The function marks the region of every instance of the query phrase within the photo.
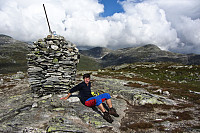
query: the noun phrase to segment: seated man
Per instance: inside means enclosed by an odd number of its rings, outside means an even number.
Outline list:
[[[102,111],[103,115],[103,118],[110,123],[114,122],[110,115],[112,115],[116,117],[120,117],[119,116],[116,111],[112,106],[111,99],[111,97],[109,93],[105,93],[94,97],[91,93],[91,87],[90,76],[89,74],[85,74],[84,73],[83,78],[84,81],[80,83],[71,89],[70,88],[68,95],[60,99],[65,99],[65,100],[69,98],[71,94],[72,93],[78,91],[79,91],[80,99],[83,104],[89,107],[98,106],[98,108]],[[102,103],[105,101],[105,99],[109,108],[109,112],[106,111]]]

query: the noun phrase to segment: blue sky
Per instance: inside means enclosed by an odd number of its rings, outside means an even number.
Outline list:
[[[103,17],[111,16],[115,13],[119,13],[124,12],[124,11],[121,4],[117,1],[119,0],[99,0],[100,3],[104,5],[104,12],[99,15]]]
[[[121,4],[119,3],[127,0],[99,0],[99,4],[100,3],[104,5],[104,12],[99,15],[102,17],[112,16],[114,13],[123,13],[124,11],[124,10]],[[140,3],[144,1],[145,0],[134,0],[134,3]]]

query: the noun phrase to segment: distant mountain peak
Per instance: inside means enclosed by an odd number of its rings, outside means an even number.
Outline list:
[[[146,44],[148,45],[144,45],[143,47],[148,48],[156,48],[160,49],[157,45],[153,44]]]
[[[0,35],[0,45],[5,44],[13,43],[15,40],[11,37],[7,35],[1,34]]]
[[[161,51],[161,49],[156,45],[152,44],[148,44],[140,47],[137,48],[143,50],[151,52],[149,51]]]
[[[7,35],[1,34],[0,34],[0,38],[13,38]]]
[[[145,62],[174,62],[178,63],[189,64],[188,57],[187,55],[175,53],[167,51],[162,50],[157,46],[153,44],[147,44],[147,45],[136,47],[120,49],[112,52],[106,55],[102,59],[103,66],[119,65],[122,64],[126,63]]]
[[[91,50],[107,50],[109,48],[101,47],[95,47],[93,48],[89,49]]]

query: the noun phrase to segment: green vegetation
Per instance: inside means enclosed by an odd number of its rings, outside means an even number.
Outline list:
[[[151,63],[147,63],[145,64],[136,64],[129,69],[126,68],[122,70],[125,71],[130,71],[134,73],[140,74],[143,77],[145,77],[152,80],[156,80],[158,84],[160,80],[160,82],[159,86],[164,87],[168,87],[164,84],[175,84],[183,86],[187,87],[189,90],[189,88],[195,91],[200,91],[200,66],[196,65],[184,65],[172,63],[159,63],[155,64]]]
[[[162,88],[163,91],[167,91],[171,94],[170,97],[182,98],[187,99],[196,103],[200,104],[199,95],[194,92],[200,92],[200,66],[198,65],[185,65],[173,63],[152,63],[146,62],[148,63],[140,63],[130,64],[119,66],[113,67],[109,69],[104,71],[98,72],[98,76],[109,76],[112,78],[120,79],[130,81],[124,86],[129,86],[135,88],[145,88],[154,93],[158,88]],[[140,82],[149,83],[141,85]],[[149,87],[149,86],[153,86],[154,87]]]
[[[14,73],[18,71],[26,71],[27,69],[26,55],[28,51],[27,44],[20,42],[16,42],[15,44],[11,44],[1,45],[0,48],[0,73],[3,74],[10,73]]]
[[[80,62],[78,63],[77,68],[79,70],[97,70],[103,68],[99,65],[101,64],[99,63],[94,59],[87,56],[85,56],[81,54],[80,58]]]

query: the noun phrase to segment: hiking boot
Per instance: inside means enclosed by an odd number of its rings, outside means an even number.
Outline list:
[[[115,117],[119,117],[119,116],[114,108],[110,108],[109,113],[109,114],[114,116]]]
[[[108,112],[103,112],[104,116],[103,114],[103,117],[107,122],[112,123],[113,121],[113,120],[109,114]]]

